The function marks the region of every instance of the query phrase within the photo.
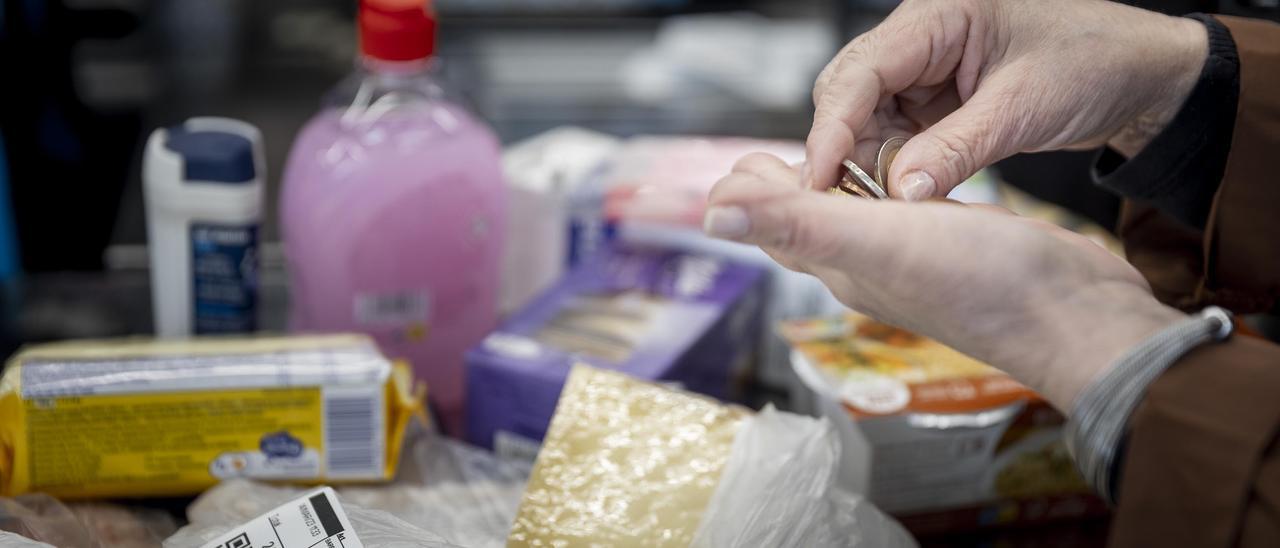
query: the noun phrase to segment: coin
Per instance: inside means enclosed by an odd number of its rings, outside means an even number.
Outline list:
[[[883,143],[877,155],[876,164],[876,180],[882,188],[887,189],[889,172],[891,165],[897,154],[909,139],[900,136],[890,138]]]
[[[868,199],[877,199],[867,191],[856,185],[850,183],[846,179],[828,190],[829,193],[837,195],[850,195]]]
[[[853,194],[872,199],[887,199],[888,196],[883,187],[852,161],[846,159],[841,163],[845,173],[837,184],[837,188],[847,193]]]

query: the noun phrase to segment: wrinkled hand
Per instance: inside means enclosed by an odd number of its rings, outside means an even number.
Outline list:
[[[817,276],[845,305],[881,320],[923,334],[1006,371],[1065,410],[1092,377],[1135,344],[1183,315],[1156,302],[1142,276],[1130,265],[1084,237],[1043,222],[1022,218],[991,206],[967,206],[952,202],[916,203],[864,200],[803,190],[798,171],[769,154],[754,154],[739,161],[733,172],[717,183],[710,196],[705,228],[710,235],[758,245],[784,266]]]
[[[837,180],[837,165],[846,157],[869,167],[880,144],[891,136],[911,137],[892,165],[888,184],[890,196],[915,200],[944,195],[981,168],[1019,152],[1096,147],[1109,142],[1123,153],[1133,155],[1171,119],[1193,87],[1207,54],[1207,33],[1200,23],[1099,0],[1034,0],[1014,1],[945,0],[906,0],[880,25],[846,45],[821,73],[814,87],[815,120],[807,141],[808,170],[803,179],[810,188],[827,188]]]

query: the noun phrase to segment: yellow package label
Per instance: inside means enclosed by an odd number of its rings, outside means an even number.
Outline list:
[[[39,491],[63,498],[195,494],[221,480],[232,478],[302,482],[389,479],[394,473],[400,441],[410,416],[420,409],[420,397],[409,394],[409,369],[372,354],[372,347],[321,338],[316,345],[339,342],[338,349],[265,351],[236,354],[224,339],[216,342],[228,354],[138,354],[130,358],[105,350],[97,360],[77,349],[75,361],[44,350],[20,354],[0,381],[0,495]]]

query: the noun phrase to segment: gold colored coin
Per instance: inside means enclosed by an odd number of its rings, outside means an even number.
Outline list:
[[[876,181],[882,188],[887,189],[888,185],[888,178],[891,165],[897,154],[909,139],[900,136],[890,138],[883,143],[877,155],[876,166]]]

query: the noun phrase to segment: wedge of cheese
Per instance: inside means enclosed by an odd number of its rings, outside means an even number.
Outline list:
[[[631,379],[619,373],[578,366],[570,373],[508,539],[509,546],[688,546],[718,482],[736,434],[749,411],[723,405],[710,399]]]

